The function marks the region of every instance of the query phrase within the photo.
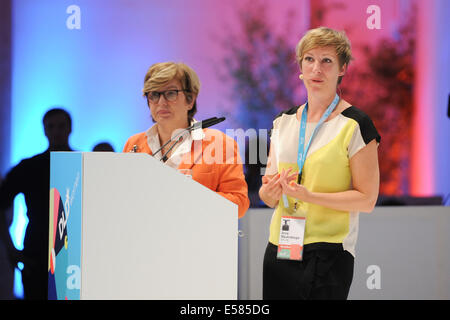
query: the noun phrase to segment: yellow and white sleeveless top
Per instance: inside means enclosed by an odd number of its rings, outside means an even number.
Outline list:
[[[312,141],[303,168],[301,182],[310,192],[331,193],[352,190],[352,180],[350,168],[350,158],[374,139],[379,143],[380,137],[371,119],[362,111],[353,106],[351,106],[329,121],[323,123]],[[316,243],[322,245],[342,244],[343,249],[349,251],[354,257],[358,230],[358,212],[339,211],[310,203],[297,201],[298,210],[294,211],[295,198],[287,197],[290,208],[285,208],[281,199],[273,214],[270,226],[270,233],[269,242],[278,246],[281,216],[289,215],[294,216],[306,216],[304,243],[306,249],[307,245]],[[271,134],[271,149],[265,175],[273,175],[291,167],[298,173],[297,159],[300,122],[296,116],[299,105],[287,111],[282,112],[274,119]],[[308,122],[306,128],[305,146],[306,145],[317,123]]]

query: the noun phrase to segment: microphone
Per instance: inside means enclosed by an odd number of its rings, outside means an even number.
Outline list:
[[[220,117],[222,118],[213,117],[215,118],[212,118],[205,120],[201,122],[201,127],[203,128],[207,128],[217,124],[224,121],[225,119],[225,117]]]
[[[163,146],[156,151],[153,155],[154,156],[159,152],[161,152],[164,147],[177,138],[176,142],[172,145],[166,153],[162,156],[161,161],[166,162],[168,159],[167,155],[174,147],[174,146],[180,142],[184,134],[199,128],[206,128],[212,126],[225,120],[225,117],[218,118],[216,117],[212,117],[195,123],[187,128],[181,131],[164,144]]]
[[[218,118],[216,117],[211,117],[213,118],[205,119],[205,120],[194,123],[194,124],[186,129],[186,130],[191,131],[200,128],[206,128],[212,126],[225,120],[225,117]]]
[[[185,129],[178,134],[174,137],[169,140],[165,145],[166,145],[171,141],[173,141],[175,137],[180,136],[177,140],[162,157],[160,161],[166,162],[168,159],[167,155],[174,147],[174,146],[180,142],[184,134],[193,130],[200,128],[206,128],[212,126],[225,120],[225,117],[217,118],[218,117],[214,117],[198,122],[194,123],[193,125]]]
[[[153,153],[153,157],[154,156],[159,152],[168,144],[174,140],[174,139],[180,135],[195,129],[199,128],[203,122],[207,122],[212,120],[217,119],[217,117],[213,117],[202,121],[197,122],[180,132],[176,135],[170,139],[155,152]]]

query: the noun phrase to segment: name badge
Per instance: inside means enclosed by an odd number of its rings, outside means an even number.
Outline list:
[[[305,217],[282,216],[281,219],[280,233],[279,240],[277,256],[278,259],[289,260],[296,260],[301,261],[302,259],[304,236],[305,224],[306,220]]]

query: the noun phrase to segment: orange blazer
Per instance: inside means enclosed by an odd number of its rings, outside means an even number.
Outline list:
[[[203,140],[194,140],[191,148],[191,152],[184,155],[178,169],[192,169],[192,178],[206,187],[216,192],[227,199],[238,205],[238,217],[240,218],[244,216],[249,207],[248,188],[243,172],[243,166],[236,141],[218,130],[212,129],[203,129],[204,135]],[[123,149],[123,152],[140,152],[152,155],[152,151],[148,145],[145,131],[132,136],[128,139]]]

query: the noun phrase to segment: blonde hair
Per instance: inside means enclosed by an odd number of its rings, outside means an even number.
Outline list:
[[[351,44],[344,31],[339,31],[325,27],[320,27],[307,31],[307,32],[298,43],[296,47],[296,60],[301,70],[301,62],[306,52],[314,48],[330,46],[335,48],[341,69],[345,64],[348,65],[352,59]],[[339,76],[338,84],[342,81],[342,76]]]
[[[174,79],[179,81],[185,93],[186,100],[189,104],[194,100],[193,108],[188,111],[188,119],[190,123],[197,110],[197,106],[196,99],[200,90],[200,81],[195,71],[184,63],[166,62],[156,63],[150,66],[145,76],[144,81],[143,95],[146,96],[151,91],[158,90],[166,84]]]

